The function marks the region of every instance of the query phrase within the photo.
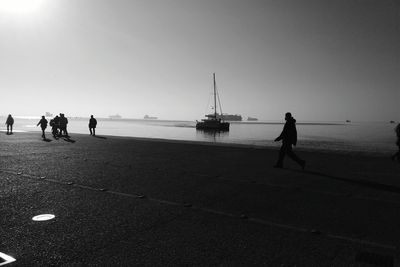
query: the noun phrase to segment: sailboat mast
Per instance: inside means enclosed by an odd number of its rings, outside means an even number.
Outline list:
[[[213,77],[214,93],[214,114],[216,120],[217,118],[217,112],[216,97],[216,84],[215,77],[215,73],[213,73]]]

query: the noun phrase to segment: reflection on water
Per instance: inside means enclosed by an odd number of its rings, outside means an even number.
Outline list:
[[[229,139],[229,131],[208,130],[204,130],[196,129],[196,139],[211,142],[222,142],[225,140]]]

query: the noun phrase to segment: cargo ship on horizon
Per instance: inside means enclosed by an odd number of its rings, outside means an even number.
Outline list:
[[[158,118],[159,117],[154,117],[147,115],[145,115],[143,119],[148,120],[157,120]]]
[[[122,119],[122,116],[118,114],[114,114],[116,115],[111,115],[110,114],[109,119]]]
[[[249,117],[248,116],[247,121],[258,121],[258,118],[253,117]]]

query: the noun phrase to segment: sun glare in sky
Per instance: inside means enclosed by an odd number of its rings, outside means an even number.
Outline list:
[[[21,14],[27,14],[37,12],[40,8],[44,1],[45,0],[0,0],[0,12],[4,13]]]

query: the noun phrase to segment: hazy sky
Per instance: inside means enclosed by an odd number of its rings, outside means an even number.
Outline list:
[[[400,120],[400,2],[395,0],[304,0],[51,0],[0,0],[0,86],[1,94],[0,115],[41,115],[46,111],[54,113],[64,112],[69,117],[94,115],[101,118],[118,113],[124,117],[141,118],[146,114],[164,119],[201,120],[209,110],[207,106],[212,89],[212,72],[216,74],[223,112],[240,114],[266,120],[281,120],[285,111],[291,111],[299,121],[322,120]]]

